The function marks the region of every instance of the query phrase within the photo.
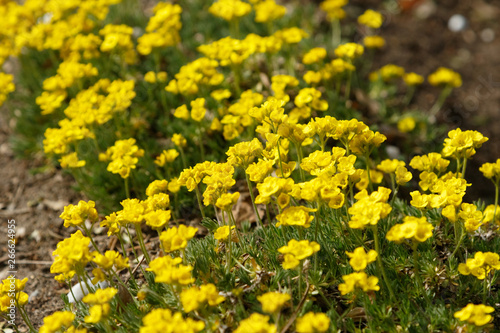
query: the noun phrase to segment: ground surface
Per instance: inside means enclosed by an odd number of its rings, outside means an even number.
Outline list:
[[[500,156],[500,74],[497,70],[500,66],[500,23],[496,18],[500,17],[500,8],[494,1],[464,0],[440,0],[435,7],[430,1],[420,1],[420,8],[414,8],[398,15],[389,10],[385,12],[386,22],[380,33],[386,38],[389,47],[376,57],[379,64],[393,63],[426,76],[440,66],[452,67],[462,75],[464,83],[462,88],[456,90],[447,102],[443,111],[438,116],[438,121],[456,127],[479,130],[490,139],[480,150],[468,169],[467,178],[474,184],[471,190],[472,199],[477,199],[478,195],[491,201],[492,186],[476,171],[480,164],[493,161]],[[30,303],[27,308],[36,327],[41,325],[43,317],[59,309],[63,305],[59,295],[68,291],[56,282],[50,273],[51,255],[58,242],[71,234],[63,226],[59,216],[66,204],[71,203],[76,204],[83,196],[72,191],[72,180],[55,169],[46,169],[34,174],[31,170],[43,166],[43,157],[32,157],[24,160],[15,158],[9,144],[12,125],[2,112],[0,116],[0,224],[2,232],[0,247],[0,279],[6,278],[6,238],[7,220],[16,219],[18,242],[16,249],[17,278],[29,277],[26,290],[30,295]],[[416,96],[416,103],[421,109],[429,108],[438,94],[435,90],[427,87]],[[454,33],[447,29],[448,19],[454,14],[463,14],[468,20],[468,27],[463,31]],[[378,9],[379,1],[368,1],[356,0],[351,2],[361,7]]]

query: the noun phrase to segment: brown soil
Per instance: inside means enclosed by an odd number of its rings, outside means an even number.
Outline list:
[[[500,7],[493,5],[494,1],[470,0],[440,0],[433,10],[430,1],[420,1],[420,6],[430,6],[430,16],[424,19],[417,16],[418,8],[397,15],[386,10],[386,22],[380,32],[386,39],[389,47],[376,57],[378,65],[393,63],[426,76],[440,66],[452,67],[462,75],[464,83],[460,89],[455,90],[438,117],[438,121],[456,127],[479,130],[491,139],[478,152],[471,165],[467,176],[474,184],[472,191],[491,201],[492,186],[476,171],[481,163],[493,161],[500,157],[500,75],[496,70],[500,64],[500,23],[497,19],[500,15]],[[43,317],[59,309],[62,304],[60,295],[68,291],[54,280],[50,272],[51,254],[59,241],[70,235],[71,231],[63,228],[59,216],[67,203],[76,204],[83,196],[72,191],[72,179],[57,170],[43,167],[43,158],[34,156],[24,160],[15,158],[8,142],[12,127],[2,110],[0,116],[0,224],[6,236],[8,219],[15,219],[17,228],[16,265],[18,278],[30,278],[25,290],[31,295],[27,309],[36,327],[41,326]],[[430,108],[438,93],[436,89],[424,88],[416,97],[416,103],[422,109]],[[448,19],[454,14],[463,14],[470,23],[465,31],[454,33],[447,28]],[[2,236],[0,246],[0,279],[7,276],[6,238]],[[352,4],[358,5],[361,11],[366,8],[380,9],[378,1],[353,0]],[[493,31],[495,35],[493,41],[485,41],[484,37]],[[31,172],[36,168],[42,168],[36,173]]]

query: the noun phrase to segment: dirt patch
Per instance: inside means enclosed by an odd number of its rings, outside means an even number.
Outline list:
[[[26,160],[15,158],[8,140],[12,130],[3,110],[0,115],[0,220],[1,230],[6,231],[8,220],[15,219],[17,240],[16,249],[16,277],[20,279],[29,278],[26,288],[30,298],[27,310],[36,327],[40,325],[44,317],[61,308],[62,304],[60,294],[68,292],[54,279],[54,275],[50,273],[50,266],[52,262],[52,253],[59,241],[70,235],[70,231],[62,227],[62,221],[59,217],[63,209],[64,205],[77,202],[83,196],[71,190],[73,183],[71,177],[64,175],[58,170],[44,168],[43,160],[37,158]],[[6,279],[9,270],[7,266],[7,238],[2,236],[0,246],[0,279]],[[31,171],[37,169],[44,170],[37,173]]]

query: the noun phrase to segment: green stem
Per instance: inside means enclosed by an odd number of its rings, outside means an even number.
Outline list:
[[[16,306],[17,306],[22,317],[27,326],[29,327],[31,333],[32,332],[37,332],[37,331],[34,327],[27,313],[25,313],[24,308],[25,307],[19,306],[19,305],[16,299]],[[15,324],[14,327],[16,327]],[[16,330],[17,332],[17,327]]]
[[[465,234],[463,231],[462,225],[461,225],[459,221],[456,221],[455,224],[455,228],[456,233],[458,232],[456,229],[460,229],[460,237],[453,252],[450,257],[451,258],[453,258],[457,252],[460,247],[460,246],[465,238]],[[457,236],[457,235],[458,234],[454,235]]]
[[[130,197],[130,192],[128,178],[129,177],[125,178],[124,179],[125,191],[127,199],[130,199],[131,195]]]
[[[139,244],[149,266],[150,260],[150,258],[148,253],[145,247],[144,241],[142,235],[140,224],[134,224],[138,238]]]
[[[464,158],[462,167],[461,178],[465,179],[465,174],[467,162],[467,160],[468,159]]]
[[[258,224],[259,228],[263,226],[262,221],[258,212],[257,207],[255,203],[255,200],[253,192],[253,188],[251,184],[251,182],[247,173],[245,172],[246,179],[250,195],[254,211],[257,219]]]
[[[493,223],[497,222],[496,221],[496,214],[498,205],[499,195],[499,185],[497,184],[495,184],[495,205],[493,217]]]
[[[302,158],[302,152],[301,145],[298,143],[295,144],[295,145],[297,153],[298,165],[299,170],[300,174],[300,178],[301,182],[304,182],[305,180],[304,172],[301,166]]]
[[[201,194],[198,185],[198,183],[195,188],[197,199],[200,211],[203,219],[206,217],[203,208],[201,198]]]
[[[488,281],[490,273],[488,273],[485,277],[483,283],[483,294],[482,303],[486,305],[487,294],[488,286]]]
[[[383,277],[385,283],[389,291],[391,300],[392,299],[394,299],[394,293],[391,286],[386,274],[381,258],[380,246],[379,241],[377,226],[375,225],[370,227],[373,233],[375,245],[375,249],[378,255],[377,256],[377,262],[379,270],[381,273]]]

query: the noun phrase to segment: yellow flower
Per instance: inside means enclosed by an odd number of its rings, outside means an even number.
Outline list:
[[[403,133],[407,133],[412,132],[416,125],[416,122],[414,118],[410,116],[408,116],[400,119],[397,124],[398,129]]]
[[[482,304],[476,305],[469,303],[466,307],[461,309],[461,310],[454,313],[454,317],[462,321],[466,321],[471,324],[478,326],[482,326],[488,323],[493,319],[490,313],[494,312],[494,307],[488,306]]]
[[[396,170],[395,174],[396,176],[396,183],[399,185],[403,185],[409,182],[412,178],[412,174],[403,166],[399,166]]]
[[[374,29],[375,29],[379,28],[382,24],[383,22],[383,18],[381,13],[368,9],[363,14],[358,17],[358,23]]]
[[[447,86],[455,88],[461,87],[462,83],[461,75],[448,68],[440,67],[434,72],[428,76],[428,80],[431,85],[438,86]]]
[[[172,141],[177,147],[182,148],[186,146],[187,144],[187,142],[185,138],[180,134],[173,134],[171,141],[172,139]]]
[[[386,43],[384,38],[380,36],[376,35],[372,35],[374,36],[365,36],[363,39],[363,43],[366,48],[373,49],[382,48],[384,47]]]
[[[404,224],[396,224],[387,232],[386,236],[387,240],[392,241],[399,243],[406,239],[411,240],[418,243],[426,241],[429,238],[433,236],[432,231],[434,228],[431,223],[428,222],[426,217],[419,218],[412,216],[407,216],[403,218]]]
[[[226,89],[219,89],[211,92],[210,96],[213,98],[218,101],[221,101],[230,97],[231,97],[231,93],[230,90]]]
[[[156,210],[148,213],[144,215],[144,219],[146,220],[146,224],[156,230],[160,230],[164,227],[168,225],[169,222],[171,217],[171,211],[169,210]]]
[[[309,228],[311,223],[314,218],[314,216],[309,215],[310,212],[314,212],[317,210],[301,206],[294,206],[287,208],[280,214],[275,217],[279,221],[276,225],[277,227],[282,225],[285,226],[300,226],[305,228]]]
[[[478,278],[478,279],[483,280],[494,270],[499,270],[500,266],[499,255],[495,253],[489,252],[484,252],[479,251],[474,254],[474,258],[468,258],[465,264],[460,262],[458,269],[461,275],[469,275],[471,274]]]
[[[174,113],[174,117],[185,120],[189,120],[189,112],[186,105],[184,104],[175,109]]]
[[[286,14],[286,7],[279,5],[273,0],[262,0],[254,5],[255,13],[255,22],[259,22],[261,23],[273,21],[282,17]]]
[[[352,252],[346,252],[350,259],[349,263],[354,270],[357,271],[361,271],[365,269],[369,263],[373,262],[376,260],[378,253],[374,250],[370,250],[367,254],[365,251],[363,247],[358,247]]]
[[[269,316],[262,315],[257,313],[253,313],[249,318],[245,319],[240,322],[238,328],[233,333],[276,333],[277,331],[275,325],[269,323]]]
[[[316,63],[321,61],[326,57],[327,53],[326,49],[321,47],[317,47],[308,51],[303,57],[303,63],[306,64],[311,64]]]
[[[335,55],[339,57],[340,58],[348,59],[352,60],[357,58],[363,54],[364,52],[364,48],[362,45],[355,43],[345,43],[347,44],[342,44],[338,46],[335,50]]]
[[[456,159],[469,158],[476,153],[476,149],[481,147],[484,142],[488,141],[488,138],[483,136],[480,132],[471,130],[463,131],[459,128],[448,132],[448,137],[444,141],[444,149],[443,147],[442,155],[446,157],[452,157]]]
[[[106,251],[104,255],[101,254],[95,251],[91,254],[95,257],[91,260],[105,270],[110,270],[114,265],[117,271],[118,271],[129,267],[128,258],[124,258],[122,255],[115,251]]]
[[[320,245],[314,241],[310,242],[307,240],[298,241],[293,239],[288,242],[288,244],[282,247],[277,250],[284,255],[284,261],[282,265],[284,269],[293,269],[299,265],[300,261],[312,255],[320,250]]]
[[[142,320],[143,326],[139,328],[139,333],[150,333],[173,332],[194,333],[202,331],[205,327],[204,321],[196,321],[190,318],[184,319],[181,312],[172,313],[172,311],[168,309],[158,309],[160,308],[151,310]]]
[[[269,292],[260,296],[257,296],[257,300],[261,303],[263,311],[270,314],[273,314],[279,311],[285,304],[285,303],[291,299],[290,295],[277,292]]]
[[[213,15],[222,18],[227,21],[232,21],[233,19],[237,19],[246,15],[250,13],[252,8],[250,4],[237,0],[219,0],[212,4],[209,8],[209,12]]]
[[[113,173],[118,173],[123,178],[128,178],[130,174],[131,169],[135,169],[138,162],[138,157],[142,157],[144,154],[144,150],[139,148],[136,144],[136,140],[132,138],[124,140],[119,140],[115,142],[115,145],[107,149],[106,154],[108,160],[111,160],[107,168],[107,170]]]
[[[179,225],[179,227],[173,227],[166,230],[161,233],[160,237],[160,241],[162,242],[164,250],[167,253],[186,248],[187,242],[195,236],[199,228],[191,227],[187,227],[184,225]]]
[[[231,228],[228,227],[230,226],[221,226],[223,227],[219,227],[214,234],[214,238],[217,240],[222,241],[226,240],[229,236],[230,232],[229,233],[230,228],[231,230],[235,228],[235,226],[231,226]]]
[[[328,316],[324,313],[320,313],[308,312],[303,316],[297,319],[296,326],[296,331],[299,333],[320,333],[325,332],[329,329],[330,325],[330,320]]]
[[[381,288],[377,285],[378,283],[378,278],[374,276],[369,276],[364,272],[357,272],[347,275],[343,276],[344,283],[340,284],[338,288],[342,296],[354,291],[357,287],[361,289],[365,292],[370,291],[377,291]]]
[[[191,112],[191,117],[194,121],[199,122],[201,122],[204,118],[207,110],[204,106],[205,102],[205,98],[198,98],[196,99],[190,103],[192,109]]]
[[[211,306],[215,306],[219,304],[225,300],[224,296],[220,296],[214,284],[205,284],[200,287],[194,286],[188,289],[183,290],[180,295],[180,299],[185,313],[187,313],[198,309],[205,303]]]
[[[229,211],[237,202],[240,196],[240,192],[235,192],[233,193],[225,193],[220,196],[217,200],[215,205],[219,208],[224,211]]]
[[[90,200],[87,202],[80,200],[77,206],[71,204],[64,207],[64,211],[59,217],[64,220],[64,227],[79,226],[83,224],[88,219],[92,224],[98,221],[98,213],[95,207],[95,202]]]
[[[492,180],[494,184],[498,185],[500,182],[500,159],[496,159],[498,160],[494,163],[485,163],[478,169],[483,173],[484,177],[485,177]]]
[[[413,72],[409,72],[409,73],[404,74],[403,79],[405,83],[409,86],[414,86],[421,85],[424,81],[424,77],[420,75]]]
[[[189,265],[180,265],[182,258],[173,258],[167,255],[167,256],[160,257],[151,261],[148,268],[145,270],[154,272],[155,276],[155,282],[160,283],[172,284],[179,285],[187,285],[193,283],[195,280],[191,274],[193,267]]]
[[[380,78],[381,79],[385,82],[389,82],[395,78],[399,78],[403,76],[405,72],[404,68],[393,64],[387,64],[381,68],[377,71],[370,73],[369,77],[370,81],[376,81]]]
[[[75,318],[75,314],[70,311],[58,311],[48,316],[43,319],[44,325],[40,328],[39,333],[54,333],[65,327],[69,327],[72,323]]]

